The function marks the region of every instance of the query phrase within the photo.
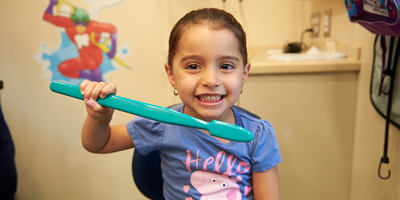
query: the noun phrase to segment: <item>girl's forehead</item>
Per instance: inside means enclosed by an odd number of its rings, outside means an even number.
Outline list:
[[[220,43],[221,40],[231,40],[235,43],[239,45],[239,42],[235,35],[230,29],[226,28],[215,29],[207,25],[199,24],[195,24],[189,26],[183,30],[182,31],[180,37],[178,41],[178,47],[186,44],[191,41],[195,43],[202,44],[209,41],[213,41],[215,43]]]
[[[218,30],[210,29],[206,26],[195,26],[183,32],[179,41],[178,42],[178,49],[181,47],[192,47],[193,45],[198,46],[204,46],[227,45],[236,48],[234,49],[239,49],[239,41],[235,36],[233,32],[228,29],[220,29]]]
[[[227,27],[220,25],[215,25],[215,24],[210,22],[210,23],[205,22],[203,23],[197,24],[193,23],[184,25],[184,26],[182,29],[182,35],[186,33],[185,32],[197,31],[202,29],[210,31],[220,31],[224,30],[228,31],[233,34],[235,33]]]

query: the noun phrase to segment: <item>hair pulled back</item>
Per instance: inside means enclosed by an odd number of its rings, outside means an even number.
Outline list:
[[[242,27],[232,14],[219,9],[213,8],[202,8],[204,9],[194,10],[188,13],[177,22],[171,31],[169,41],[168,59],[168,63],[172,68],[172,61],[175,55],[176,48],[181,37],[185,27],[189,25],[196,24],[203,24],[215,30],[220,30],[226,28],[232,31],[238,40],[239,44],[240,52],[243,58],[244,65],[247,64],[247,60],[246,35]]]

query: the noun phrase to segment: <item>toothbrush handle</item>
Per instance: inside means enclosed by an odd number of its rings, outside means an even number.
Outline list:
[[[114,95],[109,95],[103,99],[98,99],[97,101],[100,105],[140,116],[165,123],[208,130],[210,135],[231,140],[242,142],[249,142],[253,140],[253,134],[249,131],[241,127],[231,124],[215,120],[210,123],[168,108],[153,105]],[[73,97],[79,99],[84,100],[84,96],[80,92],[80,87],[56,81],[55,81],[50,84],[50,89],[54,92]]]

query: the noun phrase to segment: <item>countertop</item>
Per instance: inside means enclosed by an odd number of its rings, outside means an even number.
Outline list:
[[[262,52],[257,53],[253,54],[249,53],[249,61],[251,64],[250,75],[275,74],[312,73],[323,73],[346,72],[359,72],[361,67],[360,56],[360,47],[350,47],[346,53],[347,55],[346,59],[334,60],[326,60],[304,61],[279,61],[270,59],[266,53]]]

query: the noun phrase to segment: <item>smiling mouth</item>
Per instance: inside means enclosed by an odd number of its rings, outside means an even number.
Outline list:
[[[197,97],[200,100],[198,101],[205,102],[217,102],[221,101],[221,99],[225,96],[221,95],[201,95]]]

